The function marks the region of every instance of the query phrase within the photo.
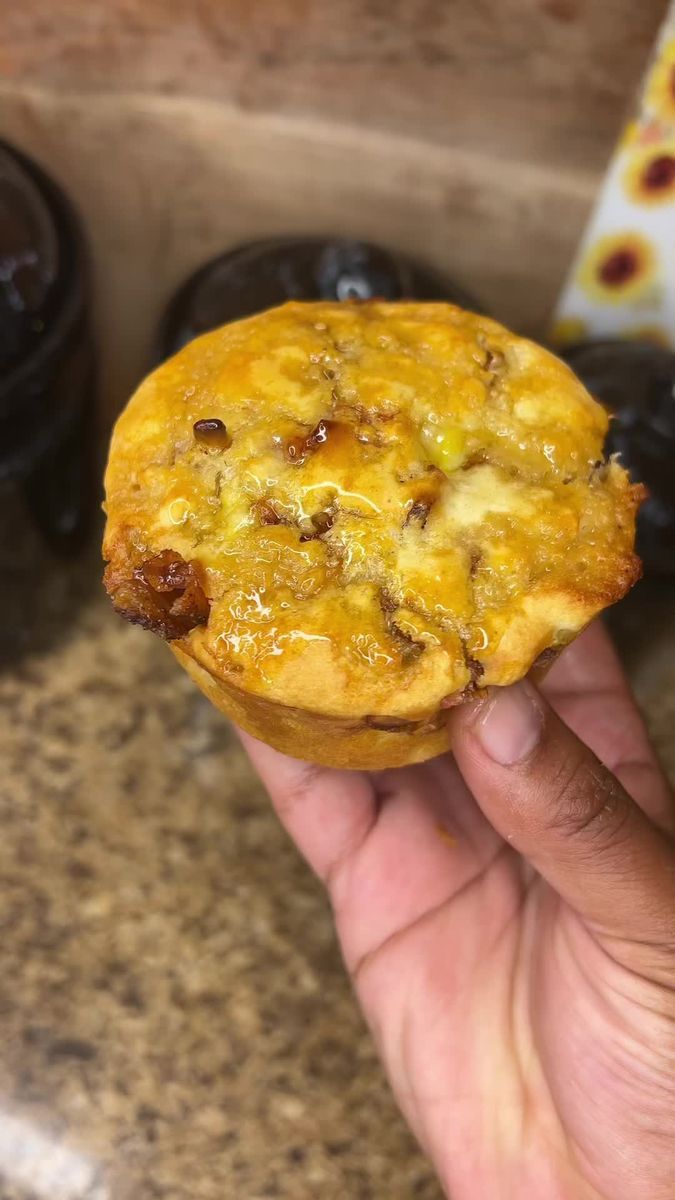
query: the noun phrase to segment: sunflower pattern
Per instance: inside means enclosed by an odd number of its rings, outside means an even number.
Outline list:
[[[647,339],[675,347],[675,0],[671,1],[653,59],[648,68],[636,110],[622,134],[595,209],[555,313],[549,338],[560,347],[583,337],[603,336]]]
[[[675,125],[675,36],[665,36],[662,41],[659,53],[647,79],[644,106],[657,120],[667,125]]]
[[[591,298],[606,304],[623,304],[643,298],[653,286],[658,268],[657,254],[651,241],[641,234],[629,230],[605,235],[595,240],[582,258],[578,275],[579,284]]]
[[[585,340],[587,336],[587,327],[585,321],[573,316],[568,317],[560,317],[554,321],[551,330],[551,341],[558,346],[568,346]]]
[[[623,183],[629,198],[639,205],[651,205],[672,202],[675,197],[675,138],[670,141],[660,140],[654,145],[642,146],[635,152],[631,154],[623,178]]]

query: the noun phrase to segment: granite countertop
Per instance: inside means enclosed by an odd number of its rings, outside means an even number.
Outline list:
[[[0,535],[3,606],[0,746],[4,765],[0,875],[0,1200],[261,1200],[268,1197],[333,1200],[439,1200],[438,1186],[395,1110],[342,969],[323,893],[288,842],[224,720],[194,688],[159,641],[115,619],[101,594],[96,546],[76,565],[47,560],[28,534],[18,537],[11,507],[3,503]],[[640,698],[668,766],[675,771],[675,746],[670,738],[675,712],[675,632],[668,630],[674,591],[656,584],[643,586],[617,612],[614,622]]]

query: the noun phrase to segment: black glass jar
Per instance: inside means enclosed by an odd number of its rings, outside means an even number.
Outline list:
[[[612,414],[606,449],[608,453],[618,453],[633,479],[646,484],[648,495],[638,516],[638,550],[648,572],[675,575],[675,353],[654,344],[606,339],[586,342],[572,346],[565,351],[566,360],[591,392]]]
[[[338,238],[290,237],[264,239],[239,246],[210,261],[187,280],[169,303],[159,328],[155,359],[160,362],[199,334],[231,321],[245,317],[293,299],[304,301],[366,299],[450,301],[475,311],[482,311],[482,307],[458,285],[436,272],[402,255],[369,243]]]
[[[79,219],[66,195],[34,161],[0,140],[0,487],[17,486],[23,493],[28,511],[46,542],[57,552],[71,552],[80,544],[95,506],[94,430],[95,359],[90,316],[90,286],[86,246]]]

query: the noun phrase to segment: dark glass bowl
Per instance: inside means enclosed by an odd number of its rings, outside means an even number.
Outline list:
[[[66,552],[76,547],[84,535],[93,507],[94,352],[90,318],[90,287],[87,251],[79,219],[68,198],[47,174],[25,155],[0,140],[0,484],[13,481],[23,489],[31,516],[52,548]]]
[[[675,574],[675,353],[653,344],[607,339],[579,343],[566,349],[564,357],[589,390],[612,414],[606,449],[608,453],[618,453],[634,480],[645,483],[649,494],[638,516],[638,549],[647,569],[652,572]]]
[[[435,271],[420,265],[407,257],[369,243],[338,238],[298,237],[287,236],[261,240],[239,246],[210,261],[189,277],[171,300],[161,322],[156,343],[155,360],[161,361],[175,352],[194,337],[227,322],[242,318],[291,300],[408,299],[450,301],[475,311],[483,311],[482,306],[461,287]]]

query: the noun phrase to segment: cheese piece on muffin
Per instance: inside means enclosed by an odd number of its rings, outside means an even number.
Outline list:
[[[244,729],[286,753],[323,764],[357,768],[384,768],[423,760],[448,749],[447,709],[487,687],[508,685],[554,655],[601,610],[624,595],[641,573],[634,547],[635,512],[642,494],[617,461],[602,461],[608,417],[567,367],[550,353],[486,318],[438,303],[291,303],[198,337],[144,380],[115,425],[106,479],[105,585],[119,613],[167,638],[176,657],[216,705]]]

